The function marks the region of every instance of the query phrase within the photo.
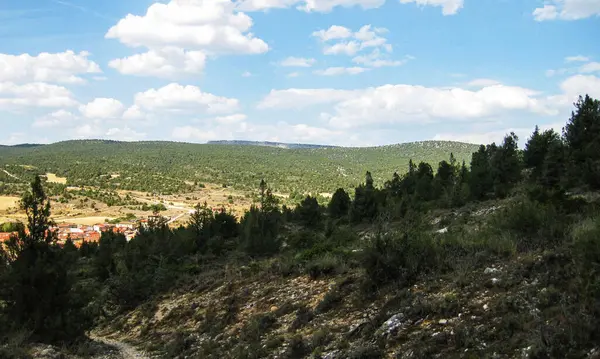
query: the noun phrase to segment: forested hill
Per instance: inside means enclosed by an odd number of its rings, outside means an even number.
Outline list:
[[[333,148],[338,146],[327,145],[311,144],[290,143],[286,143],[265,141],[254,141],[232,140],[222,140],[218,141],[210,141],[206,144],[232,145],[257,146],[277,147],[282,148],[292,149],[311,148]]]
[[[471,154],[477,150],[478,145],[441,141],[428,141],[367,148],[312,148],[286,149],[274,147],[183,143],[171,142],[122,142],[98,140],[63,141],[50,145],[0,147],[0,165],[4,168],[11,167],[16,171],[23,168],[41,173],[51,172],[68,179],[68,185],[92,185],[168,193],[189,189],[190,183],[217,183],[240,188],[255,188],[263,177],[278,192],[332,192],[339,187],[351,188],[362,182],[366,171],[372,171],[375,182],[381,184],[395,172],[405,173],[410,159],[416,162],[425,161],[435,166],[442,160],[448,160],[449,153],[453,153],[457,160],[470,162]]]

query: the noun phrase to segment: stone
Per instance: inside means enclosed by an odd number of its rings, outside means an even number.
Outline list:
[[[444,325],[448,324],[448,320],[446,319],[441,319],[437,322],[439,323],[437,324]]]
[[[489,267],[484,270],[484,274],[493,274],[499,272],[499,270],[497,268]]]
[[[404,314],[402,313],[397,313],[384,322],[378,330],[377,333],[380,335],[387,335],[391,334],[396,331],[405,324],[404,320]]]
[[[276,306],[271,306],[270,311],[272,312],[276,312],[279,308]]]

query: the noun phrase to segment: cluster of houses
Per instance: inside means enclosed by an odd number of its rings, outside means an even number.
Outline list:
[[[148,224],[148,219],[143,219],[136,222],[132,222],[112,224],[105,223],[92,225],[81,225],[69,223],[61,223],[49,228],[56,233],[58,244],[63,245],[69,239],[74,243],[76,247],[80,247],[83,242],[98,242],[103,232],[110,232],[123,234],[128,241],[134,238],[138,233],[139,226],[144,226]],[[7,241],[13,236],[19,234],[15,232],[13,233],[0,233],[0,243]]]

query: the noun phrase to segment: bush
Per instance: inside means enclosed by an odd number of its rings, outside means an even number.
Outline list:
[[[340,258],[330,255],[325,255],[307,263],[306,267],[306,271],[312,279],[316,279],[322,276],[337,275],[342,274],[346,272],[346,268],[345,264]]]
[[[406,285],[412,283],[420,273],[437,269],[439,264],[439,247],[432,237],[425,234],[407,233],[401,236],[389,234],[390,235],[378,235],[368,243],[363,252],[362,265],[365,271],[366,276],[370,283],[374,286],[382,285],[397,280],[401,281]]]

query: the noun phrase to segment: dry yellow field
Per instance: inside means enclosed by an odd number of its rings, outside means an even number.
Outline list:
[[[106,219],[112,220],[114,218],[106,217],[101,217],[97,216],[95,217],[91,217],[69,218],[54,218],[54,221],[58,223],[70,223],[84,225],[93,225],[101,223],[104,223]]]
[[[48,173],[46,174],[48,182],[54,183],[65,184],[67,183],[67,178],[55,176],[57,175],[52,173]]]
[[[17,207],[20,199],[19,197],[5,196],[0,196],[0,211],[2,211],[6,210],[10,208]]]

